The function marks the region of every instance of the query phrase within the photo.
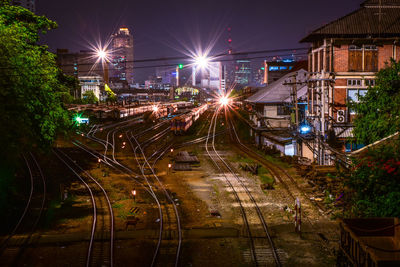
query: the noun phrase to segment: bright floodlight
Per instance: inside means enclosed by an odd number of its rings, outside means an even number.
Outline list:
[[[195,63],[198,67],[202,68],[206,68],[208,64],[209,60],[207,57],[203,56],[199,56],[195,58]]]
[[[157,106],[153,106],[153,110],[154,112],[158,112],[159,108]]]
[[[229,102],[228,98],[226,96],[222,96],[224,97],[221,97],[219,101],[221,105],[226,106]]]
[[[103,61],[105,59],[107,55],[105,51],[103,50],[99,50],[97,53],[98,57],[102,59]]]

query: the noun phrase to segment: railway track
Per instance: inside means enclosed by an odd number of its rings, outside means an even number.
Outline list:
[[[46,199],[46,181],[41,168],[32,152],[27,155],[23,155],[24,160],[27,167],[30,179],[30,191],[27,203],[22,214],[17,223],[11,232],[0,244],[0,262],[6,266],[17,265],[23,258],[23,254],[28,245],[33,241],[33,237],[43,213]]]
[[[116,158],[117,139],[115,136],[126,128],[132,126],[132,124],[128,124],[111,130],[106,134],[106,139],[103,140],[95,136],[96,130],[90,130],[91,135],[87,135],[88,138],[101,144],[105,147],[104,153],[102,156],[103,160],[109,164],[113,164],[123,168],[122,169],[132,175],[135,175],[135,180],[138,180],[139,176],[142,176],[144,182],[142,185],[146,187],[146,191],[152,196],[157,205],[160,219],[159,226],[159,236],[152,261],[151,266],[155,266],[159,257],[161,245],[163,240],[164,226],[164,216],[162,203],[159,199],[157,192],[152,188],[155,183],[148,180],[148,176],[143,173],[145,167],[142,167],[142,163],[138,163],[139,169],[142,173],[142,175],[135,174],[133,170],[129,169],[119,162]],[[170,131],[168,127],[135,147],[131,140],[139,137],[152,130],[156,130],[166,124],[166,122],[162,122],[146,129],[144,131],[140,131],[134,134],[130,131],[126,131],[125,135],[129,136],[128,140],[136,157],[138,148],[142,154],[143,152],[143,164],[146,164],[147,157],[144,154],[143,148],[158,140]],[[175,265],[176,267],[178,265],[181,245],[181,231],[179,213],[175,218],[175,222],[178,222],[178,249],[176,250]],[[110,157],[107,156],[107,147],[111,147],[112,151]],[[172,198],[168,194],[164,187],[163,192],[163,193],[168,195],[171,201],[173,202]],[[163,185],[159,179],[158,183],[162,189]],[[164,209],[168,212],[168,205],[165,205]],[[154,171],[155,178],[158,179]],[[174,210],[176,214],[177,210]],[[169,219],[169,216],[165,217]],[[155,152],[157,155],[158,151]]]
[[[135,157],[136,161],[141,172],[143,177],[151,188],[151,184],[158,184],[160,188],[166,199],[166,203],[167,202],[171,203],[169,205],[165,204],[164,208],[165,212],[160,215],[160,225],[162,225],[160,231],[162,232],[166,230],[163,215],[166,214],[165,218],[168,219],[168,230],[172,230],[171,228],[172,224],[176,224],[176,229],[178,233],[177,244],[178,242],[175,252],[175,257],[174,266],[178,266],[180,257],[182,241],[182,229],[181,225],[180,216],[175,202],[164,185],[159,178],[154,170],[154,166],[157,161],[165,152],[167,148],[162,149],[155,151],[148,159],[145,154],[144,148],[154,142],[160,139],[169,132],[169,127],[148,139],[145,142],[139,143],[138,139],[130,132],[126,132],[127,137]],[[175,220],[172,222],[170,215],[169,206],[172,206],[175,216]],[[157,154],[161,154],[156,159],[152,166],[148,160]],[[159,257],[160,247],[158,247],[157,254],[156,256]],[[152,177],[153,180],[150,184],[148,178]],[[150,170],[150,174],[146,174],[146,170]],[[161,239],[159,239],[159,245],[161,245]],[[136,146],[132,143],[135,142]],[[148,169],[145,169],[147,165]]]
[[[93,209],[93,217],[87,253],[86,266],[113,266],[114,242],[114,217],[111,202],[106,191],[100,183],[91,175],[81,167],[70,157],[65,153],[60,150],[53,150],[53,152],[66,167],[73,172],[78,179],[84,184],[89,193]]]
[[[304,191],[290,174],[284,169],[280,166],[269,161],[266,158],[249,148],[241,142],[234,125],[231,119],[228,116],[226,119],[229,125],[229,129],[230,135],[232,142],[236,145],[239,150],[257,161],[261,164],[268,170],[275,180],[275,181],[280,183],[287,192],[291,200],[287,199],[287,203],[293,203],[298,198],[301,200],[304,217],[310,224],[312,226],[314,224],[307,215],[308,211],[306,210],[313,206],[317,212],[319,216],[324,216],[326,211],[324,207],[318,203],[311,201],[310,196]],[[303,205],[307,202],[307,206]]]
[[[262,260],[261,254],[265,254],[265,250],[269,250],[272,254],[273,262],[276,266],[281,266],[281,261],[269,231],[268,226],[256,200],[247,186],[237,174],[230,164],[223,159],[215,147],[215,137],[217,120],[220,109],[219,107],[212,118],[208,132],[208,137],[206,140],[206,150],[209,157],[215,166],[225,179],[232,192],[239,207],[245,227],[247,235],[249,239],[251,259],[256,266],[267,264],[268,259],[263,258]],[[265,237],[261,239],[257,239],[254,237],[260,230],[260,225],[265,235]],[[254,215],[255,213],[259,221],[257,222],[250,220],[249,215]],[[210,139],[212,140],[210,145],[209,143]]]

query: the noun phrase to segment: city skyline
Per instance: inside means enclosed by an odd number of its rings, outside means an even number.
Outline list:
[[[218,54],[229,50],[227,27],[231,28],[232,47],[234,51],[249,51],[282,48],[307,47],[298,43],[307,33],[339,16],[345,15],[348,11],[358,8],[362,1],[358,0],[347,1],[339,0],[326,12],[322,12],[330,1],[292,1],[288,3],[278,3],[274,4],[263,1],[252,1],[245,3],[233,3],[225,1],[219,1],[215,3],[209,1],[185,3],[177,0],[166,3],[159,1],[152,1],[133,3],[117,0],[110,3],[103,3],[94,5],[92,1],[79,2],[75,0],[58,3],[47,0],[43,0],[37,3],[37,14],[47,16],[58,23],[59,28],[50,32],[43,39],[53,52],[58,48],[67,48],[71,51],[77,51],[87,49],[90,44],[100,41],[104,42],[123,25],[127,26],[135,37],[135,59],[156,58],[187,55],[192,50],[201,48],[204,50],[209,46],[213,47],[212,54]],[[146,64],[135,64],[135,76],[140,81],[145,80],[149,75],[154,74],[154,70],[138,68]],[[281,26],[278,31],[275,27],[278,23]],[[242,25],[253,25],[246,28]]]

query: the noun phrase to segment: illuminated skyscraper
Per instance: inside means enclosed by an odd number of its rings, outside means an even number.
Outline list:
[[[251,83],[252,79],[252,73],[251,62],[248,60],[238,60],[236,61],[235,74],[235,83],[238,87],[242,87],[247,86]]]
[[[113,78],[117,78],[121,80],[126,80],[129,84],[133,84],[134,80],[133,73],[134,47],[134,42],[133,37],[130,33],[129,29],[125,27],[121,27],[117,32],[111,36],[112,41],[111,46],[113,52],[112,55],[112,62],[113,66],[111,74]]]
[[[33,12],[35,12],[35,0],[12,0],[11,3],[12,5],[16,5],[21,6]]]

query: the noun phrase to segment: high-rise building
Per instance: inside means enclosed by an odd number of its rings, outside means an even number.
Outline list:
[[[84,50],[77,52],[69,52],[68,49],[57,49],[57,56],[56,61],[58,65],[64,74],[76,77],[79,81],[81,86],[81,93],[75,92],[74,95],[75,98],[81,97],[82,98],[85,92],[89,91],[93,91],[96,97],[100,99],[100,91],[103,86],[103,82],[104,72],[102,65],[96,62],[96,57],[93,56],[93,52]]]
[[[235,74],[235,83],[238,87],[242,87],[247,86],[251,83],[252,79],[252,74],[251,61],[249,60],[238,60],[236,61]]]
[[[225,65],[224,65],[220,62],[210,62],[207,67],[207,68],[204,73],[202,73],[203,76],[201,80],[201,87],[202,87],[214,90],[218,90],[219,93],[225,92],[226,88],[226,70]]]
[[[35,0],[12,0],[11,3],[12,5],[16,5],[21,6],[33,12],[35,12]]]
[[[111,73],[112,77],[117,78],[121,80],[126,80],[129,84],[133,84],[134,80],[133,71],[134,49],[134,41],[132,35],[127,27],[121,27],[117,32],[111,36],[111,40],[112,60],[113,67]]]
[[[57,49],[57,56],[56,61],[58,65],[62,70],[64,74],[77,77],[84,76],[99,75],[103,76],[103,69],[101,63],[96,63],[97,58],[93,56],[93,52],[85,50],[82,50],[78,52],[71,52],[67,49]]]

